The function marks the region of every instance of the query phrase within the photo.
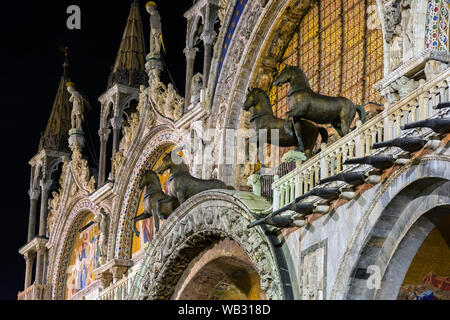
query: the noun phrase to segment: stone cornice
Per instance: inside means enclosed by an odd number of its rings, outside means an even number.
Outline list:
[[[375,84],[375,88],[380,91],[388,86],[398,79],[403,76],[412,76],[422,69],[427,61],[434,60],[439,61],[445,63],[450,63],[450,52],[446,51],[442,51],[430,49],[426,49],[421,53],[412,58],[403,64],[398,68],[383,79]]]
[[[19,252],[22,255],[24,255],[28,253],[35,253],[38,251],[38,247],[46,247],[47,244],[49,240],[47,238],[43,238],[37,237],[20,249]]]

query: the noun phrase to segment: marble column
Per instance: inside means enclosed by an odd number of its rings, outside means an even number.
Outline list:
[[[118,152],[119,148],[120,141],[120,137],[122,126],[123,118],[120,116],[116,116],[110,121],[112,122],[113,134],[113,153],[111,158],[113,158],[116,153]]]
[[[34,264],[35,255],[32,253],[27,253],[23,256],[25,257],[26,265],[25,277],[24,290],[27,290],[32,284],[32,272]]]
[[[40,190],[36,189],[35,190],[31,190],[29,191],[30,203],[29,222],[28,231],[28,238],[27,242],[29,243],[30,242],[34,239],[35,235],[36,224],[37,204],[40,194]]]
[[[194,66],[196,54],[198,50],[198,48],[194,47],[188,47],[184,49],[184,53],[186,57],[187,68],[186,71],[186,77],[185,98],[185,103],[186,109],[190,106],[191,102],[191,90],[192,80],[194,72]]]
[[[204,87],[208,87],[209,76],[211,67],[212,55],[213,46],[213,42],[217,34],[213,31],[206,31],[202,34],[202,38],[204,45],[204,56],[203,77],[203,81]]]
[[[106,164],[107,146],[111,130],[110,130],[106,128],[103,128],[99,130],[100,142],[100,149],[99,170],[99,175],[98,179],[99,179],[98,185],[99,187],[103,185],[105,183],[106,179]]]
[[[35,283],[38,285],[42,285],[43,283],[44,270],[44,266],[46,250],[45,246],[41,244],[40,243],[37,247],[37,253],[36,266]]]
[[[48,206],[48,201],[50,189],[54,181],[50,180],[46,180],[48,181],[41,181],[41,202],[40,217],[39,232],[39,236],[42,237],[46,237],[47,226]]]

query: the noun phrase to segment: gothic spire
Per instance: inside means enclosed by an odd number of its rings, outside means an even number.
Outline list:
[[[131,9],[123,35],[121,43],[113,69],[108,82],[108,89],[116,83],[127,85],[133,87],[137,87],[142,84],[146,84],[145,61],[145,53],[146,55],[144,36],[140,11],[138,1],[134,0],[131,6]]]
[[[54,102],[50,116],[48,120],[46,128],[40,140],[39,151],[43,149],[48,149],[58,151],[67,151],[67,145],[68,133],[71,127],[70,120],[70,115],[71,105],[69,101],[70,97],[65,84],[70,80],[69,75],[68,49],[64,47],[65,59],[63,66],[63,72]]]

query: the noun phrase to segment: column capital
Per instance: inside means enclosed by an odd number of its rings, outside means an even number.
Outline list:
[[[42,191],[48,193],[53,183],[53,180],[49,179],[45,180],[43,178],[40,182],[40,184]]]
[[[111,134],[111,130],[107,128],[103,128],[99,129],[98,133],[101,139],[105,141],[108,140],[109,135]]]
[[[30,198],[30,200],[38,200],[40,195],[41,191],[40,189],[30,189],[28,193]]]
[[[114,130],[120,130],[122,127],[123,118],[121,117],[113,117],[110,122],[111,122],[111,124]]]
[[[186,47],[183,51],[187,59],[191,59],[194,60],[196,55],[196,53],[200,50],[196,47]]]
[[[43,255],[45,254],[47,249],[45,245],[46,244],[40,243],[39,242],[36,246],[36,251],[38,255]]]
[[[204,44],[211,45],[213,44],[214,40],[215,39],[217,35],[215,31],[207,31],[207,30],[202,33],[201,38],[204,43]]]
[[[33,261],[36,257],[36,256],[35,252],[31,251],[24,253],[24,257],[25,259],[27,264],[30,263],[34,262]]]

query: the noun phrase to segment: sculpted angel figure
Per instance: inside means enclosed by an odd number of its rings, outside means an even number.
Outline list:
[[[82,130],[82,123],[84,120],[84,111],[86,107],[89,111],[91,107],[89,103],[82,93],[77,90],[76,85],[72,82],[67,82],[67,89],[71,96],[69,100],[73,105],[71,116],[71,121],[72,129]]]

